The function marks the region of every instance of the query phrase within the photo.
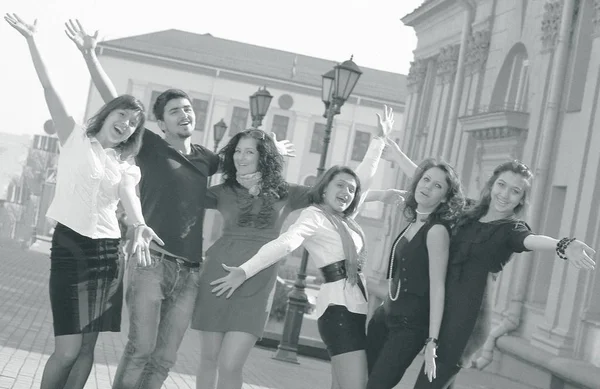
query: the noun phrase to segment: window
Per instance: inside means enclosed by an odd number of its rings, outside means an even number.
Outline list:
[[[273,118],[272,127],[271,131],[275,133],[277,140],[287,139],[287,132],[289,124],[289,117],[280,115],[274,115]]]
[[[369,146],[371,135],[370,133],[361,131],[356,131],[352,151],[351,156],[351,160],[356,161],[362,161],[364,157]]]
[[[193,99],[192,104],[194,111],[196,120],[195,129],[197,131],[204,131],[205,126],[207,117],[208,107],[208,101],[199,99]]]
[[[248,120],[249,110],[245,108],[238,107],[234,107],[232,115],[231,120],[229,135],[233,136],[239,132],[246,130]]]
[[[315,123],[311,140],[310,148],[310,152],[320,154],[322,153],[324,137],[325,137],[325,124],[319,123]]]
[[[158,120],[155,116],[153,111],[153,107],[155,103],[157,98],[161,93],[162,92],[156,91],[152,91],[151,95],[150,102],[147,109],[148,113],[147,116],[148,120],[156,122]]]

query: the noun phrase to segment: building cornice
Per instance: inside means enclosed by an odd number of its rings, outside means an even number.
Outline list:
[[[409,26],[414,27],[419,24],[426,19],[441,13],[445,10],[451,7],[458,0],[426,0],[422,5],[417,8],[412,12],[400,19],[405,25]]]
[[[218,68],[212,66],[166,57],[125,49],[99,45],[98,55],[137,62],[156,66],[169,68],[199,74],[252,84],[261,85],[267,85],[271,87],[312,96],[321,96],[321,88],[317,86],[273,78],[226,69]],[[376,97],[354,94],[348,99],[347,103],[361,106],[376,107],[380,107],[384,104],[394,107],[395,112],[404,112],[405,102],[383,100]]]

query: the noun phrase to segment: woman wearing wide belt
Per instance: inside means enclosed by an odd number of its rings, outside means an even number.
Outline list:
[[[334,166],[321,177],[309,195],[312,205],[303,211],[295,223],[277,239],[263,246],[258,253],[239,267],[224,266],[230,273],[225,277],[215,280],[212,284],[217,285],[213,291],[219,295],[226,293],[229,297],[244,281],[270,266],[300,246],[304,246],[317,266],[322,272],[326,280],[321,286],[316,305],[319,332],[331,357],[333,387],[364,389],[367,376],[365,348],[365,322],[367,310],[367,302],[364,286],[364,280],[359,268],[365,257],[365,240],[363,231],[353,219],[361,199],[361,188],[359,179],[350,168]]]

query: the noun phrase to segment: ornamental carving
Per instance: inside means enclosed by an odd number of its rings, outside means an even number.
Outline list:
[[[600,33],[600,0],[594,0],[593,6],[594,8],[594,12],[593,19],[594,29],[595,33]]]
[[[416,59],[415,61],[411,62],[411,66],[407,78],[407,86],[412,90],[418,90],[423,84],[427,71],[427,65],[426,60],[422,59]]]
[[[542,22],[542,34],[541,38],[544,51],[554,49],[559,31],[560,26],[561,14],[563,6],[563,0],[548,0],[544,6],[544,12]]]
[[[513,137],[518,136],[524,131],[521,129],[510,127],[492,127],[478,130],[472,132],[473,138],[479,141],[493,140]]]
[[[443,82],[449,82],[453,77],[456,72],[460,46],[455,44],[456,45],[448,45],[440,49],[439,54],[437,58],[437,75],[442,78]]]
[[[476,73],[482,69],[487,60],[490,43],[490,31],[486,29],[487,30],[478,31],[469,36],[467,42],[467,48],[465,62],[467,69],[471,73]]]

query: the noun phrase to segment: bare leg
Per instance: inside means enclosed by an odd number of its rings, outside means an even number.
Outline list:
[[[83,336],[82,334],[75,334],[71,335],[63,335],[55,337],[55,350],[49,358],[45,365],[40,388],[43,389],[49,389],[64,388],[73,367],[80,353]]]
[[[218,380],[217,389],[241,389],[243,382],[242,374],[244,365],[248,357],[250,352],[258,339],[256,336],[248,333],[231,331],[226,333],[225,332],[218,361],[218,369],[219,373]]]
[[[222,343],[225,333],[218,332],[198,331],[200,340],[200,362],[197,373],[196,382],[196,389],[215,389],[218,370],[218,361]]]
[[[355,389],[365,389],[367,382],[367,362],[365,350],[359,350],[337,355],[331,358],[331,362],[333,375],[332,380],[332,388]]]

